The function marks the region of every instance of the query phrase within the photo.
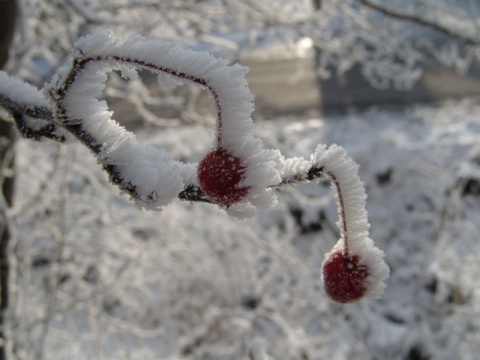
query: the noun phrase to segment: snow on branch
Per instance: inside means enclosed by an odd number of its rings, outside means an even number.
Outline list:
[[[51,108],[41,92],[32,86],[20,80],[10,77],[5,73],[0,70],[0,90],[0,106],[4,107],[14,118],[16,124],[19,131],[24,137],[39,140],[44,137],[52,139],[61,142],[65,141],[65,133],[53,123],[53,114]]]
[[[43,94],[31,86],[0,72],[0,105],[11,113],[21,134],[26,137],[39,140],[45,137],[62,142],[73,136],[93,152],[113,183],[134,200],[137,206],[158,211],[177,197],[183,200],[215,203],[236,217],[251,216],[258,208],[269,208],[276,204],[276,190],[282,187],[325,178],[330,180],[336,197],[341,238],[331,252],[326,255],[323,268],[325,289],[331,298],[342,303],[354,302],[364,297],[379,297],[383,291],[388,269],[383,260],[383,254],[368,236],[369,225],[365,208],[366,197],[364,187],[357,175],[358,167],[339,146],[319,146],[309,160],[299,158],[285,159],[279,151],[265,149],[261,140],[252,135],[253,125],[251,114],[254,108],[252,95],[245,80],[246,68],[239,65],[229,65],[227,61],[215,58],[209,54],[185,49],[171,43],[134,36],[123,42],[110,31],[104,31],[80,39],[74,46],[71,67],[65,74],[57,76],[43,89]],[[106,102],[101,99],[109,71],[121,71],[125,78],[136,77],[138,69],[145,69],[157,74],[161,82],[170,86],[186,83],[194,84],[208,91],[216,120],[215,139],[211,151],[197,164],[186,164],[173,159],[165,150],[139,143],[135,135],[121,126],[114,120]]]

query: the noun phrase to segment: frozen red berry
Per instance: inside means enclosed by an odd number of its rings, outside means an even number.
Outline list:
[[[217,148],[206,155],[200,162],[198,168],[198,178],[200,186],[205,195],[213,202],[217,204],[226,206],[231,205],[243,199],[247,194],[250,187],[242,186],[240,184],[245,178],[246,168],[241,159],[222,148]]]
[[[329,256],[323,263],[323,277],[325,290],[332,300],[341,303],[351,303],[360,300],[365,294],[367,289],[366,279],[370,273],[367,265],[359,264],[360,257],[356,255],[350,256],[339,251]]]

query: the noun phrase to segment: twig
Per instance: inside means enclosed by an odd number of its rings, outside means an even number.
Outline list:
[[[397,11],[394,10],[375,3],[368,0],[356,0],[364,6],[379,12],[389,17],[399,20],[412,22],[426,27],[430,28],[450,37],[458,40],[468,45],[474,46],[475,45],[480,45],[480,40],[475,39],[454,31],[445,27],[440,24],[422,17]]]

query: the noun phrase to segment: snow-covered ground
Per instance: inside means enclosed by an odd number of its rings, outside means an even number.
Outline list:
[[[478,238],[480,226],[480,102],[472,98],[396,109],[374,107],[361,113],[310,118],[291,117],[256,123],[256,132],[269,147],[280,149],[285,156],[309,156],[318,144],[340,144],[360,166],[360,177],[366,184],[371,235],[377,246],[384,250],[391,273],[383,298],[346,306],[333,303],[324,294],[319,272],[324,255],[337,240],[335,205],[328,184],[306,184],[282,191],[279,206],[244,221],[230,217],[213,205],[175,201],[160,213],[139,210],[109,182],[92,155],[81,146],[19,140],[17,148],[17,199],[11,215],[15,223],[12,301],[10,337],[16,339],[20,359],[349,359],[477,359],[480,352],[480,242]],[[196,163],[212,144],[213,130],[199,125],[165,130],[146,128],[137,134],[141,141],[165,148],[179,159]]]

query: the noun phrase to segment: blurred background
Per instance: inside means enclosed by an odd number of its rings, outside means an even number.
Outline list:
[[[214,205],[175,201],[161,213],[140,210],[112,186],[91,153],[80,144],[20,139],[6,113],[0,113],[2,202],[0,261],[0,359],[381,359],[476,359],[480,350],[480,241],[480,144],[480,69],[480,3],[476,0],[274,0],[159,0],[4,0],[0,2],[0,65],[7,73],[40,88],[56,74],[68,70],[72,45],[82,36],[107,27],[123,38],[135,34],[169,40],[191,49],[208,52],[249,67],[247,79],[255,98],[255,134],[270,148],[280,149],[285,157],[310,156],[318,144],[339,144],[360,166],[360,176],[366,187],[372,240],[385,252],[391,275],[383,298],[346,306],[332,303],[323,292],[320,263],[338,238],[336,209],[328,183],[302,184],[279,192],[279,205],[244,221],[232,218]],[[195,163],[212,147],[215,121],[205,91],[187,85],[171,89],[158,82],[157,77],[142,71],[137,79],[124,80],[118,73],[110,74],[104,96],[118,121],[142,141],[167,150],[178,160]]]

